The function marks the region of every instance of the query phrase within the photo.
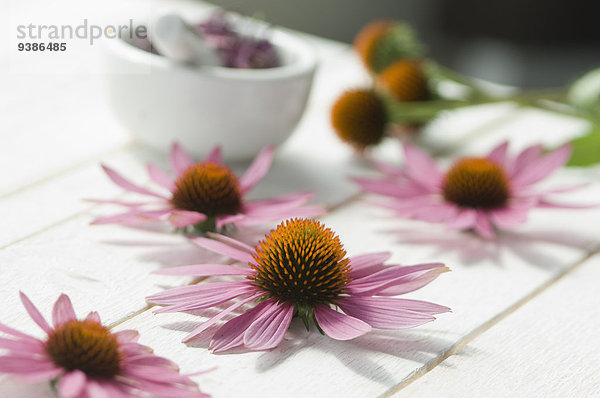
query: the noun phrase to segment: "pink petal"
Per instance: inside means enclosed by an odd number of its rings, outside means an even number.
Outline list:
[[[354,279],[370,275],[384,268],[383,263],[391,257],[391,252],[382,252],[380,253],[374,253],[350,257],[350,272],[349,276]]]
[[[179,303],[185,300],[209,299],[214,295],[222,292],[245,287],[249,285],[250,281],[244,280],[245,281],[225,282],[216,282],[205,284],[199,284],[183,286],[170,289],[157,293],[151,295],[146,298],[147,301],[157,304],[168,304]]]
[[[76,320],[76,315],[72,304],[68,296],[62,293],[57,300],[54,305],[52,314],[53,324],[55,328],[63,324],[72,320]]]
[[[437,189],[441,184],[443,177],[442,173],[438,169],[436,163],[426,154],[417,147],[404,142],[405,164],[406,174],[422,185],[431,189]]]
[[[355,338],[367,333],[371,330],[371,326],[363,321],[354,317],[336,311],[324,305],[317,305],[314,309],[315,318],[320,328],[330,337],[337,340],[347,340]]]
[[[118,342],[122,344],[125,343],[131,342],[135,342],[138,340],[139,336],[139,332],[138,332],[134,330],[123,330],[113,333],[112,333],[117,339]]]
[[[139,354],[141,355],[132,356],[128,358],[128,364],[134,365],[138,368],[144,368],[150,366],[159,368],[163,372],[166,370],[178,371],[178,366],[171,361],[165,358],[157,356],[153,354]],[[128,368],[129,371],[129,365]]]
[[[207,232],[206,235],[210,238],[224,243],[232,247],[245,251],[252,254],[255,250],[254,248],[238,240],[232,238],[225,235],[220,234],[211,232]]]
[[[382,162],[376,159],[370,159],[370,160],[374,165],[377,169],[379,169],[382,173],[393,176],[398,177],[404,176],[404,170],[401,168],[391,164],[384,162]]]
[[[508,146],[508,142],[504,142],[492,150],[490,154],[487,156],[487,160],[488,159],[500,166],[505,166],[506,162],[506,157]]]
[[[240,179],[240,185],[244,193],[247,192],[255,186],[265,175],[269,169],[274,155],[274,146],[269,146],[262,151],[256,158],[244,174]]]
[[[409,180],[398,181],[388,180],[378,180],[362,178],[351,178],[351,180],[360,186],[364,191],[379,195],[397,198],[411,198],[418,195],[427,195],[431,193],[432,189],[427,189]]]
[[[49,333],[53,330],[52,329],[36,307],[23,292],[20,292],[20,298],[26,310],[30,316],[34,321],[44,332]]]
[[[490,212],[491,221],[499,228],[507,229],[526,222],[530,210],[535,204],[535,202],[529,202],[525,204],[511,204],[501,209]]]
[[[256,273],[252,269],[220,264],[200,264],[194,265],[176,267],[155,271],[153,273],[161,275],[179,275],[201,277],[207,276],[228,275],[250,275]]]
[[[456,206],[445,203],[434,202],[435,199],[430,197],[421,198],[416,198],[409,200],[399,201],[395,203],[382,204],[383,206],[396,212],[396,214],[400,216],[428,222],[443,222],[450,219],[454,219],[458,212]]]
[[[222,157],[222,150],[221,146],[216,146],[216,147],[212,149],[212,151],[208,154],[204,160],[204,162],[211,162],[219,164],[223,164]]]
[[[181,146],[178,142],[174,142],[172,146],[170,157],[169,161],[170,161],[171,168],[177,177],[184,173],[188,168],[195,164],[195,163]]]
[[[90,320],[99,323],[101,323],[101,319],[99,315],[96,311],[92,311],[87,315],[86,320]]]
[[[95,394],[102,394],[97,397],[105,397],[107,396],[111,398],[128,398],[132,397],[132,393],[124,391],[124,387],[122,388],[113,381],[111,380],[106,381],[99,379],[91,386]],[[137,392],[138,386],[135,386]],[[171,397],[176,398],[173,394]],[[89,394],[89,389],[87,389],[87,390]],[[91,396],[88,398],[92,398]]]
[[[178,312],[195,310],[209,308],[229,301],[235,298],[256,292],[256,288],[248,283],[239,287],[216,291],[211,294],[207,294],[204,290],[194,295],[193,292],[170,299],[158,299],[151,301],[159,304],[169,304],[165,307],[154,311],[156,313]]]
[[[349,315],[362,320],[375,328],[386,329],[408,328],[415,327],[436,319],[430,313],[416,310],[422,306],[411,305],[410,301],[404,299],[377,297],[347,297],[337,303],[344,312]],[[438,306],[431,303],[425,303],[433,305],[429,310],[437,311],[433,313],[446,312],[450,310],[446,307]]]
[[[252,256],[249,252],[235,248],[227,244],[211,239],[200,237],[193,237],[195,238],[190,238],[190,240],[201,247],[211,251],[231,258],[241,262],[248,263],[252,261]]]
[[[48,359],[42,358],[28,354],[27,356],[15,354],[11,355],[3,355],[0,364],[0,373],[7,373],[23,375],[38,373],[51,373],[56,370],[56,366]]]
[[[279,196],[274,198],[263,200],[248,201],[244,206],[244,213],[248,215],[260,215],[271,212],[292,209],[303,205],[315,194],[311,192],[299,192],[291,194]]]
[[[209,349],[215,352],[220,352],[243,345],[244,333],[253,322],[274,305],[273,300],[265,300],[250,310],[226,322],[215,334],[209,345]]]
[[[99,383],[93,380],[89,380],[86,384],[85,390],[89,398],[111,398],[109,392],[104,389]]]
[[[114,183],[119,186],[128,191],[135,192],[141,194],[155,197],[163,199],[167,199],[165,196],[158,194],[140,186],[134,184],[123,177],[118,173],[114,170],[108,167],[109,166],[102,165],[103,170]]]
[[[24,339],[28,341],[35,342],[39,341],[38,339],[34,337],[21,332],[8,326],[1,323],[0,324],[0,332],[2,332],[12,336],[19,337],[20,339]]]
[[[474,227],[476,232],[482,236],[489,239],[494,239],[495,235],[491,222],[490,217],[486,212],[479,210],[477,213]]]
[[[543,149],[542,145],[534,145],[529,147],[524,150],[518,155],[510,168],[510,176],[513,177],[520,172],[525,168],[529,167],[529,165],[533,163],[541,156]]]
[[[449,271],[448,267],[440,270],[432,270],[409,275],[403,278],[399,278],[396,282],[400,282],[402,283],[391,284],[380,290],[378,290],[376,294],[380,296],[396,296],[412,292],[421,288],[427,285],[438,277],[441,273]]]
[[[139,223],[145,221],[161,221],[164,217],[166,215],[171,213],[173,209],[169,208],[164,209],[154,210],[150,211],[148,210],[134,209],[129,211],[128,212],[105,217],[100,217],[92,221],[92,225],[112,224],[119,223],[123,224],[134,223]]]
[[[38,340],[20,339],[0,338],[0,348],[8,351],[25,355],[43,355],[45,351],[44,350],[44,343]]]
[[[249,348],[256,350],[267,350],[276,347],[283,339],[285,334],[291,323],[294,307],[287,303],[279,303],[272,306],[250,325],[244,334],[244,345]]]
[[[455,218],[446,224],[448,228],[453,229],[461,229],[459,230],[468,229],[474,227],[476,221],[477,215],[477,211],[473,209],[467,208],[459,209],[457,214]]]
[[[147,168],[150,178],[157,184],[170,191],[171,192],[175,191],[176,187],[174,182],[172,178],[164,171],[159,167],[153,164],[148,164]]]
[[[215,316],[204,322],[195,329],[183,339],[184,343],[189,341],[196,337],[220,320],[224,318],[228,314],[245,304],[262,296],[264,293],[260,292],[237,302],[228,307]]]
[[[62,378],[61,378],[58,389],[60,396],[66,398],[74,398],[79,396],[79,395],[84,389],[86,385],[87,379],[84,373],[78,370],[75,370],[65,374]]]
[[[176,228],[182,228],[190,225],[194,225],[198,223],[206,220],[207,216],[201,213],[190,211],[174,209],[170,213],[168,219],[171,224]]]
[[[512,179],[511,184],[517,187],[520,187],[533,184],[545,178],[567,162],[571,153],[571,146],[567,144],[549,153],[534,163],[533,163],[523,168],[515,173]]]
[[[405,292],[411,291],[423,286],[428,283],[440,274],[448,270],[444,264],[440,263],[428,263],[410,266],[389,266],[380,271],[365,277],[355,279],[350,282],[347,287],[351,294],[362,295],[371,295],[380,294],[387,289],[393,288]]]

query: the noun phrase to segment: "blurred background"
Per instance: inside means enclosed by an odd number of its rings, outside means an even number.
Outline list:
[[[212,0],[211,3],[248,15],[256,15],[272,23],[329,38],[350,43],[361,26],[375,19],[393,19],[407,21],[415,27],[420,37],[428,46],[428,54],[442,63],[466,74],[499,83],[529,88],[542,87],[556,87],[568,84],[578,75],[600,65],[600,2],[592,0],[514,0],[492,1],[470,0],[405,0],[397,1],[375,0],[306,0],[293,2],[277,0]]]

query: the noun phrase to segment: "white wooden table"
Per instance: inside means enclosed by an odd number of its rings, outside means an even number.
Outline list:
[[[597,292],[600,279],[600,209],[570,211],[534,210],[527,225],[499,235],[498,242],[485,242],[475,236],[424,223],[389,219],[386,212],[366,205],[346,176],[370,173],[368,166],[336,139],[327,119],[330,105],[342,90],[369,81],[348,46],[310,37],[319,52],[321,64],[305,116],[292,138],[279,150],[273,167],[255,194],[259,196],[309,189],[318,193],[314,202],[326,204],[332,212],[321,220],[339,233],[349,254],[387,250],[393,252],[392,260],[406,264],[443,260],[453,271],[409,296],[450,306],[454,311],[420,328],[402,331],[377,331],[349,342],[334,341],[314,331],[307,333],[300,322],[294,322],[283,343],[274,351],[242,354],[214,355],[207,352],[205,340],[184,346],[179,340],[203,319],[187,314],[153,315],[143,298],[167,287],[189,283],[185,278],[160,277],[149,273],[162,267],[200,262],[205,253],[179,236],[118,226],[88,226],[93,217],[116,210],[83,202],[83,198],[109,198],[122,194],[102,173],[98,162],[104,162],[138,181],[145,181],[144,163],[149,160],[164,164],[165,156],[133,142],[107,108],[101,74],[20,74],[3,70],[0,80],[0,257],[0,321],[30,333],[39,333],[18,302],[18,290],[25,291],[46,315],[60,292],[68,293],[80,315],[96,309],[114,329],[135,328],[141,332],[141,342],[154,348],[158,354],[175,360],[185,373],[215,367],[214,371],[195,377],[202,390],[216,397],[493,397],[600,397],[600,299]],[[455,149],[451,156],[484,153],[503,140],[510,139],[513,152],[538,141],[554,146],[584,132],[586,123],[537,111],[518,109],[509,103],[473,108],[445,114],[424,133],[427,142]],[[551,181],[589,181],[591,187],[570,197],[574,200],[600,199],[599,168],[562,170]],[[0,375],[0,397],[36,397],[53,396],[47,385],[23,385]],[[391,140],[377,150],[384,159],[401,161],[400,146]],[[12,5],[13,17],[21,15]]]

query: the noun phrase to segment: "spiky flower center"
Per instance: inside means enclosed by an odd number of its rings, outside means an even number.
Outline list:
[[[241,189],[237,178],[233,172],[225,166],[214,162],[205,162],[195,164],[186,170],[175,182],[176,187],[171,200],[172,205],[178,209],[199,212],[211,216],[230,214],[235,214],[239,212],[241,208]]]
[[[339,238],[335,233],[318,222],[313,220],[296,219],[283,222],[259,243],[253,256],[258,266],[250,264],[257,273],[253,278],[255,285],[266,292],[268,296],[294,305],[298,307],[312,307],[317,304],[327,304],[333,302],[338,296],[344,292],[346,286],[350,281],[349,274],[349,260]]]
[[[429,99],[429,90],[427,84],[427,80],[422,67],[421,63],[415,60],[401,60],[384,69],[378,77],[379,84],[391,94],[397,101],[404,102],[423,101]]]
[[[90,377],[97,378],[112,378],[120,372],[121,356],[117,339],[107,328],[96,322],[89,320],[72,320],[58,327],[50,333],[45,345],[45,350],[52,360],[54,364],[69,371],[80,370]]]
[[[387,123],[387,116],[384,103],[373,90],[356,89],[347,91],[337,100],[332,109],[331,114],[332,125],[340,138],[358,148],[363,149],[368,146],[377,144],[383,139]]]
[[[443,195],[445,200],[456,204],[462,207],[485,209],[491,209],[504,206],[510,198],[510,193],[509,182],[502,168],[494,162],[484,158],[463,158],[453,165],[446,175],[443,185]]]

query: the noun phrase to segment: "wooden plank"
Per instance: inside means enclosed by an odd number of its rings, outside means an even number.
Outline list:
[[[197,377],[204,389],[218,396],[252,396],[325,395],[374,396],[394,389],[411,374],[438,360],[448,348],[575,263],[597,244],[599,212],[536,212],[530,224],[504,236],[497,245],[485,243],[474,237],[415,222],[387,220],[385,213],[355,202],[326,217],[326,223],[339,232],[351,253],[391,249],[395,260],[405,263],[434,260],[446,260],[455,270],[413,296],[453,306],[455,312],[430,325],[407,332],[378,333],[349,343],[334,342],[315,333],[308,334],[295,322],[284,345],[270,353],[212,356],[202,347],[188,347],[177,342],[197,319],[186,314],[153,316],[148,311],[136,316],[137,311],[144,308],[143,297],[164,287],[187,283],[187,279],[148,276],[149,272],[162,266],[197,262],[202,254],[179,237],[113,226],[92,228],[86,225],[91,218],[75,197],[105,193],[109,198],[114,191],[95,165],[78,167],[51,180],[25,188],[49,175],[54,175],[122,144],[122,132],[112,131],[107,137],[79,135],[82,118],[61,125],[51,112],[43,113],[55,135],[39,138],[33,129],[41,123],[25,121],[24,111],[10,117],[7,127],[29,130],[24,139],[4,136],[2,140],[20,147],[2,170],[12,170],[16,160],[29,162],[14,174],[3,176],[5,194],[20,188],[20,192],[0,199],[0,215],[10,220],[8,232],[0,236],[7,248],[0,251],[0,267],[5,283],[0,289],[4,305],[0,310],[1,321],[35,332],[36,328],[21,311],[16,289],[27,291],[46,315],[60,290],[70,294],[80,315],[96,308],[109,323],[134,317],[118,327],[138,327],[143,333],[142,341],[156,348],[158,353],[179,361],[186,372],[220,365],[217,371]],[[322,44],[324,64],[317,78],[309,109],[297,132],[281,150],[271,173],[254,195],[288,192],[292,189],[316,189],[318,201],[335,207],[357,191],[346,179],[346,175],[366,171],[365,165],[335,138],[328,122],[328,107],[344,88],[368,82],[353,55],[344,46]],[[450,140],[461,139],[469,127],[477,129],[480,120],[495,121],[495,109],[487,113],[480,109],[465,111],[457,122],[441,121]],[[126,174],[143,180],[142,159],[125,151],[123,164],[114,157],[107,160]],[[496,135],[489,126],[493,138],[465,149],[473,153],[509,136],[518,137],[538,123],[519,130],[520,121]],[[31,389],[2,382],[1,393],[8,396],[35,396]],[[394,141],[376,150],[386,159],[399,158],[399,147]],[[94,117],[100,128],[111,128],[115,120],[101,109]],[[65,103],[73,109],[92,110],[87,101],[79,109],[75,90],[67,93]],[[92,144],[78,154],[74,149],[88,141]],[[240,378],[234,383],[222,384],[234,374]],[[111,208],[94,209],[94,214],[109,212]],[[553,122],[547,131],[561,130]],[[164,161],[157,153],[147,158]],[[512,109],[498,108],[510,116]],[[26,143],[33,143],[33,148],[22,147]],[[557,177],[572,180],[569,174]],[[579,177],[589,180],[589,174]],[[130,246],[115,243],[135,243]]]
[[[28,101],[16,101],[0,108],[0,118],[1,144],[3,156],[0,157],[0,170],[2,170],[0,181],[0,196],[35,183],[92,158],[115,150],[126,144],[129,139],[128,134],[111,115],[103,95],[102,79],[88,79],[81,77],[74,77],[74,84],[65,88],[47,87],[48,92],[40,92]],[[38,92],[35,83],[38,78],[33,78],[25,86],[13,87],[14,90],[21,90],[29,92]]]
[[[600,257],[596,256],[575,269],[552,286],[479,336],[432,371],[392,396],[396,398],[409,397],[464,397],[473,395],[491,397],[521,396],[534,397],[595,397],[599,395],[600,376],[597,371],[600,366],[600,355],[598,349],[598,330],[600,326],[600,314],[597,283],[600,277]]]

